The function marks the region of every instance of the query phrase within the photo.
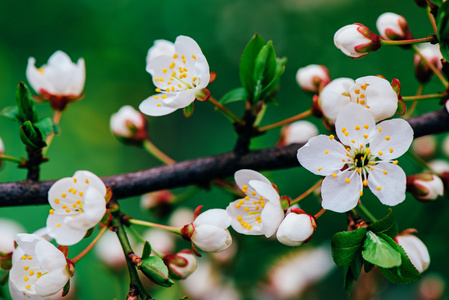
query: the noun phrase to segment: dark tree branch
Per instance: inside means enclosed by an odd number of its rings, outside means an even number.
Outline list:
[[[118,199],[141,195],[144,193],[164,189],[168,189],[195,184],[208,184],[212,179],[232,176],[238,169],[271,170],[285,169],[292,167],[300,167],[296,157],[297,149],[302,145],[295,144],[287,146],[271,148],[253,151],[241,156],[233,152],[226,153],[219,155],[184,161],[171,165],[163,166],[135,172],[102,178],[107,186],[112,188],[114,196]],[[47,193],[54,181],[33,182],[29,181],[0,183],[0,207],[47,204]],[[428,113],[408,120],[415,132],[415,138],[421,136],[449,131],[449,113],[443,109]]]

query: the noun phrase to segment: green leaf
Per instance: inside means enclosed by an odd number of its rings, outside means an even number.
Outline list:
[[[36,127],[29,121],[25,121],[20,128],[19,135],[22,141],[26,146],[31,147],[31,148],[36,150],[44,148],[46,145],[46,143],[42,134],[37,127]]]
[[[276,68],[277,66],[276,57],[272,41],[269,41],[261,50],[258,55],[255,62],[254,74],[255,88],[254,94],[253,101],[257,101],[263,99],[262,93],[266,85],[267,85],[272,81],[276,74]]]
[[[368,226],[368,229],[375,233],[384,233],[392,238],[395,238],[398,232],[397,225],[393,217],[391,208],[389,208],[388,213],[385,217],[373,223]]]
[[[152,249],[150,243],[147,241],[145,241],[143,250],[142,255],[142,259],[146,259],[146,258],[150,257]]]
[[[400,252],[402,264],[398,267],[388,268],[383,268],[379,267],[379,269],[386,279],[387,278],[391,282],[395,284],[402,284],[415,282],[421,278],[421,275],[417,269],[413,265],[405,252],[402,247],[397,244],[393,239],[390,239],[385,235],[381,233],[378,235],[382,237],[393,247],[396,247],[396,251]]]
[[[21,120],[19,113],[19,110],[17,105],[13,105],[15,106],[11,106],[7,107],[0,111],[0,115],[1,115],[14,121],[18,121],[21,125],[23,123]]]
[[[361,272],[361,268],[363,260],[360,253],[359,253],[349,266],[345,267],[344,268],[344,287],[346,295],[349,298],[352,288],[354,281],[356,281],[359,277]]]
[[[367,231],[367,227],[366,227],[351,231],[338,232],[332,237],[331,246],[331,250],[333,259],[336,264],[340,266],[349,266],[352,262],[359,254],[361,250],[363,242]]]
[[[185,118],[187,118],[191,117],[194,111],[194,102],[193,102],[187,106],[183,108],[183,113]]]
[[[280,76],[284,73],[285,69],[285,67],[282,67],[275,76],[269,84],[265,86],[261,93],[260,98],[263,99],[268,96],[273,92],[274,92],[279,84],[279,80]]]
[[[236,88],[232,90],[227,93],[220,99],[220,103],[224,105],[225,104],[226,104],[243,100],[246,100],[248,96],[244,88],[240,87],[241,88]]]
[[[38,128],[43,135],[47,136],[53,133],[54,132],[53,130],[54,128],[52,120],[48,117],[44,118],[35,123],[34,122],[34,126]]]
[[[386,240],[375,233],[369,230],[366,235],[367,237],[364,242],[362,253],[363,258],[367,261],[373,264],[383,268],[389,268],[396,267],[401,265],[401,257],[400,253],[396,249],[396,247],[391,246]],[[386,235],[382,235],[385,237],[391,238]]]
[[[146,277],[152,281],[157,284],[165,287],[169,287],[175,283],[168,277],[169,272],[167,267],[164,263],[162,259],[156,256],[149,256],[141,261],[137,267],[143,272]]]
[[[17,87],[15,99],[18,107],[18,112],[22,122],[30,121],[34,124],[37,120],[37,113],[34,101],[29,90],[23,82],[20,82]]]
[[[266,44],[262,38],[256,33],[249,42],[244,50],[244,51],[240,60],[239,72],[241,84],[251,99],[247,99],[251,101],[252,97],[254,94],[255,86],[254,75],[255,61],[260,51]]]
[[[440,45],[440,50],[443,56],[446,60],[447,61],[449,61],[449,5],[449,1],[448,3],[447,1],[442,4],[438,10],[437,19],[436,17],[437,29],[438,27],[437,35]]]

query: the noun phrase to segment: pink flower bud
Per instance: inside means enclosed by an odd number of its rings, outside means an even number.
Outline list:
[[[141,207],[146,210],[150,210],[154,213],[159,216],[166,216],[172,211],[171,204],[175,196],[168,190],[162,190],[158,191],[144,194],[141,196],[140,203]]]
[[[119,111],[111,116],[110,123],[110,127],[113,134],[118,138],[128,143],[135,143],[139,144],[148,137],[147,128],[147,122],[145,118],[141,113],[130,106],[128,105],[122,107]]]
[[[388,12],[379,16],[376,22],[376,26],[379,32],[381,37],[386,40],[399,40],[412,39],[413,37],[410,32],[408,24],[406,20],[403,16],[394,13]]]
[[[279,146],[289,145],[295,143],[305,143],[311,138],[318,135],[318,130],[316,126],[312,123],[307,121],[298,121],[290,124],[290,125],[283,127],[278,145]]]
[[[312,64],[305,67],[299,69],[296,74],[296,80],[301,88],[306,91],[311,92],[317,92],[328,83],[330,82],[330,78],[328,69],[324,66],[320,65]]]
[[[401,246],[407,255],[414,267],[421,273],[427,269],[430,263],[430,256],[426,246],[419,238],[410,233],[410,231],[416,231],[414,230],[407,230],[402,233],[398,234],[395,239],[397,244]]]
[[[276,234],[278,241],[285,245],[290,246],[299,246],[303,243],[307,242],[312,236],[316,228],[316,221],[314,217],[305,213],[299,209],[297,210],[292,210],[285,218],[280,225],[278,229]]]
[[[361,24],[355,23],[356,24],[347,25],[341,28],[335,33],[334,38],[334,42],[335,46],[339,49],[346,55],[352,58],[360,58],[366,55],[371,52],[378,50],[381,46],[380,37],[373,33],[365,26]]]
[[[414,153],[424,158],[429,158],[433,156],[435,152],[436,148],[436,140],[434,136],[432,135],[428,135],[430,136],[425,136],[417,138],[413,141],[412,146]]]
[[[175,279],[185,279],[196,270],[197,266],[197,261],[194,254],[191,250],[185,249],[175,254],[171,254],[165,255],[163,259],[169,270],[170,276]]]
[[[420,44],[418,48],[423,57],[430,63],[434,65],[438,69],[442,69],[442,64],[441,62],[442,56],[438,45],[426,44]],[[433,72],[425,61],[421,57],[421,56],[415,53],[414,59],[415,75],[419,82],[423,83],[427,83],[433,75]]]
[[[407,191],[413,194],[416,199],[426,202],[430,200],[435,200],[439,196],[443,196],[444,188],[442,180],[437,176],[433,174],[429,173],[421,173],[423,174],[411,175],[407,177]]]

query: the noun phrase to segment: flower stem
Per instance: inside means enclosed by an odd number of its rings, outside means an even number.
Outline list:
[[[315,219],[317,219],[327,210],[323,208],[318,212],[318,213],[314,215]]]
[[[71,261],[75,264],[89,252],[95,245],[106,231],[107,230],[107,226],[104,226],[100,231],[93,241],[79,254],[74,258]]]
[[[128,229],[134,237],[140,242],[138,243],[144,244],[146,242],[140,234],[134,228],[130,226],[131,227],[127,227],[127,231]],[[161,258],[161,260],[164,256],[164,255],[154,250],[152,246],[152,248],[151,251],[157,256]]]
[[[292,204],[296,203],[300,201],[310,194],[317,188],[318,188],[321,183],[324,180],[322,179],[321,179],[310,188],[305,192],[290,202],[290,204]]]
[[[42,155],[45,156],[52,142],[55,135],[53,131],[48,137],[47,135],[46,142],[47,146],[43,149],[43,151]],[[54,124],[59,125],[61,119],[62,113],[62,111],[60,110],[54,110],[54,114],[53,121]]]
[[[416,45],[413,45],[413,50],[416,51],[414,52],[420,56],[420,57],[429,67],[440,80],[445,87],[447,88],[448,86],[448,82],[445,78],[441,71],[433,64],[423,56],[419,49]]]
[[[173,233],[180,234],[181,234],[181,229],[179,228],[159,224],[145,221],[133,219],[131,219],[130,218],[129,223],[136,225],[139,225],[152,228],[157,228],[169,231]]]
[[[377,220],[369,211],[360,201],[358,205],[358,206],[363,212],[372,222],[376,222]]]
[[[267,131],[267,130],[275,128],[281,126],[289,124],[295,121],[300,120],[304,118],[308,117],[312,115],[312,111],[311,110],[307,110],[307,111],[301,113],[297,115],[284,120],[270,125],[264,126],[259,128],[259,132]]]
[[[172,159],[155,146],[149,139],[145,139],[147,140],[144,140],[143,145],[144,149],[151,154],[156,158],[162,162],[168,165],[170,165],[176,163],[176,161]]]
[[[207,100],[211,103],[225,115],[228,119],[234,123],[238,123],[238,124],[242,125],[245,123],[233,113],[230,111],[215,99],[212,96]]]
[[[414,101],[434,99],[440,99],[446,97],[447,97],[447,93],[443,92],[441,93],[425,95],[407,96],[402,97],[403,101]]]
[[[116,214],[113,214],[112,224],[117,230],[117,236],[119,240],[125,255],[129,273],[130,279],[130,288],[136,287],[142,299],[152,299],[150,295],[146,291],[143,286],[139,278],[136,268],[130,260],[128,255],[133,252],[128,239],[125,231],[123,225],[120,220],[120,216]]]
[[[434,16],[432,15],[430,6],[428,6],[426,10],[427,15],[429,19],[435,34],[437,34],[438,30],[435,20]]]
[[[418,100],[415,100],[411,105],[408,110],[406,114],[404,115],[404,119],[409,119],[413,114],[414,110],[415,110],[418,103]],[[420,83],[417,90],[416,95],[418,96],[422,94],[422,92],[424,85]]]
[[[257,115],[256,119],[254,123],[254,126],[258,126],[262,120],[265,114],[267,106],[266,104],[263,104],[261,109],[259,113]]]
[[[384,46],[392,46],[407,45],[420,43],[429,42],[433,42],[437,41],[435,35],[431,35],[431,36],[424,38],[419,39],[401,40],[387,40],[381,39],[381,45]]]
[[[7,155],[0,155],[0,160],[11,161],[11,162],[20,163],[18,164],[25,162],[26,160],[22,158],[19,158]]]

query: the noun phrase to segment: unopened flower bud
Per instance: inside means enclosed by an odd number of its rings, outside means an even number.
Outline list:
[[[277,146],[289,145],[295,143],[301,143],[299,144],[305,143],[311,138],[319,134],[317,127],[312,123],[308,121],[304,121],[300,121],[294,122],[284,127],[281,132],[281,136]]]
[[[300,209],[292,209],[282,222],[279,227],[276,234],[278,241],[285,245],[290,246],[299,246],[303,243],[307,242],[312,236],[316,228],[316,221],[314,217],[305,213],[305,212]]]
[[[296,74],[296,80],[301,88],[306,91],[311,92],[317,92],[328,83],[330,82],[330,77],[328,69],[322,65],[311,64],[305,67],[299,69]]]
[[[111,116],[110,121],[110,128],[113,134],[119,139],[127,143],[140,144],[148,137],[147,128],[147,122],[145,118],[139,111],[135,110],[132,106],[127,105],[122,107],[119,111]]]
[[[341,28],[335,33],[334,38],[334,42],[335,46],[339,49],[346,55],[352,58],[360,58],[366,55],[371,52],[378,50],[381,46],[380,37],[373,33],[365,26],[361,24],[355,23],[356,24],[347,25]]]
[[[168,190],[163,190],[144,194],[141,196],[140,203],[141,207],[146,210],[150,210],[159,216],[167,216],[171,211],[171,203],[174,198],[174,194]]]
[[[185,249],[175,254],[171,254],[165,255],[163,259],[169,270],[170,276],[175,279],[185,279],[196,270],[197,266],[197,261],[195,256],[191,250]]]
[[[414,267],[421,273],[427,269],[430,263],[430,256],[426,246],[419,238],[409,232],[417,231],[413,230],[407,230],[402,233],[398,234],[395,239],[397,243],[401,246],[407,255]]]
[[[443,295],[445,291],[446,282],[444,278],[440,275],[435,274],[428,274],[421,279],[419,283],[419,300],[438,300],[443,299]]]
[[[423,174],[411,175],[407,177],[407,191],[413,194],[416,199],[423,201],[435,200],[438,196],[442,196],[444,191],[443,183],[441,179],[436,175],[429,173],[421,173]]]
[[[408,24],[406,20],[403,16],[394,13],[388,12],[379,16],[376,22],[376,26],[379,32],[381,37],[386,40],[401,40],[412,39],[413,37],[410,32]]]
[[[426,43],[427,44],[422,44],[418,46],[419,51],[421,54],[429,63],[434,65],[437,69],[442,70],[442,64],[441,62],[442,56],[438,45],[434,45]],[[415,54],[414,58],[415,74],[416,77],[420,83],[426,83],[432,78],[433,72],[428,65],[422,58],[419,54]]]
[[[435,152],[436,148],[436,140],[434,136],[432,135],[427,135],[429,136],[425,136],[417,138],[413,141],[412,146],[413,152],[421,157],[425,158],[429,158],[433,156]]]

